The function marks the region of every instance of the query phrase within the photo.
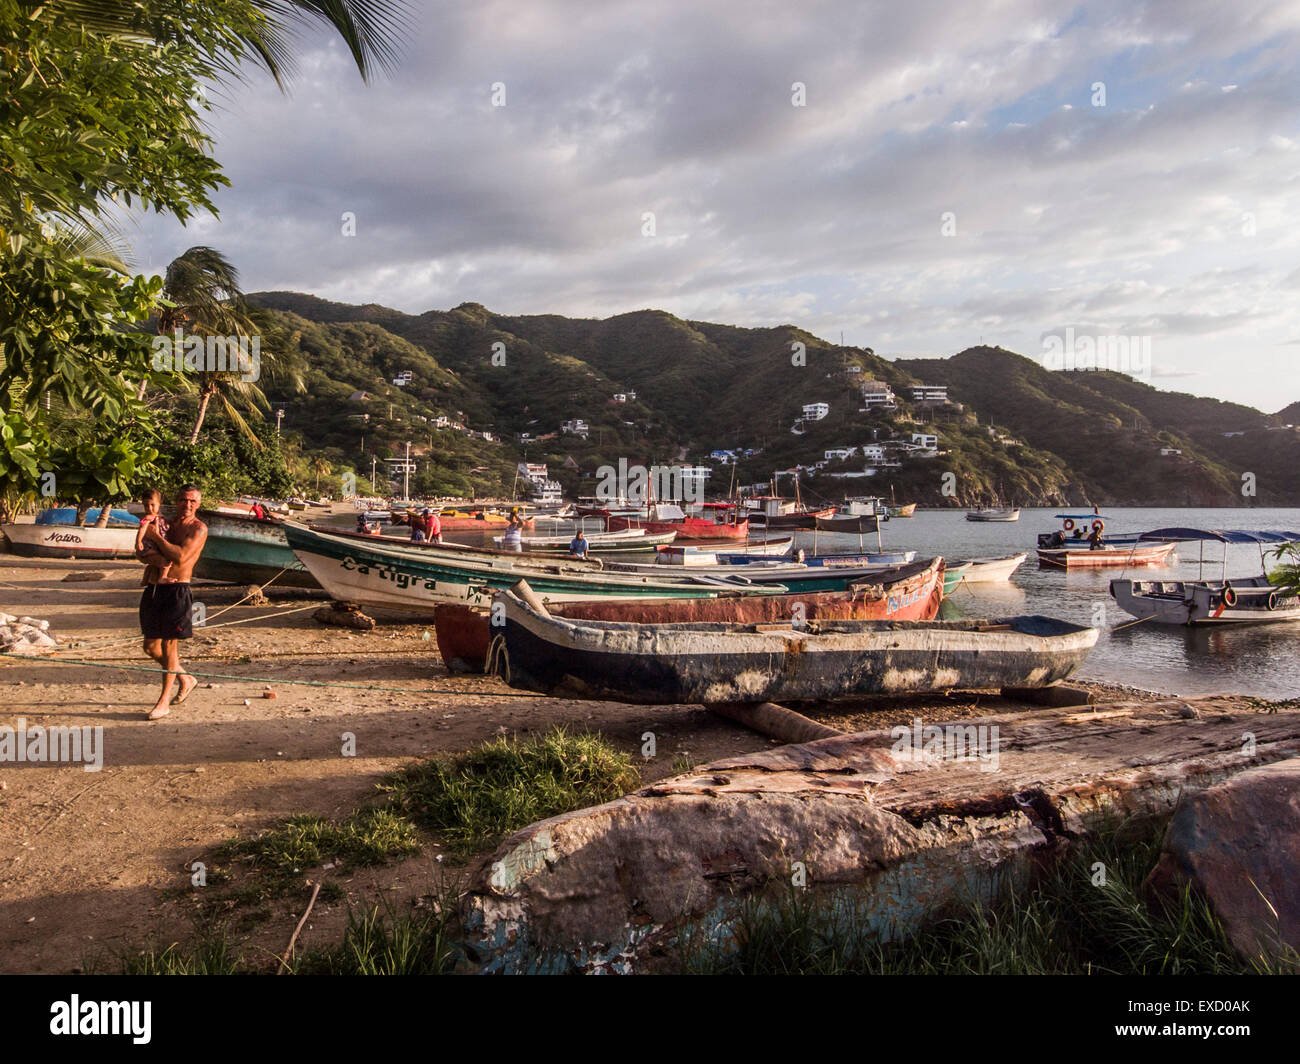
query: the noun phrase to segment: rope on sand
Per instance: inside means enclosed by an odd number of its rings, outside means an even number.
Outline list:
[[[187,674],[197,678],[234,680],[267,685],[294,685],[325,688],[338,688],[426,695],[431,694],[451,694],[476,697],[519,698],[544,698],[548,695],[513,690],[505,693],[489,692],[470,692],[459,690],[435,688],[405,688],[333,682],[314,681],[203,672],[184,670]],[[112,660],[93,660],[24,656],[16,661],[33,662],[105,668],[142,672],[159,675],[166,670],[136,665],[119,664]]]

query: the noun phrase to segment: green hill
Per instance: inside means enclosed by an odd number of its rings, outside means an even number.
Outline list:
[[[592,493],[596,467],[625,458],[631,463],[703,462],[714,467],[712,494],[723,494],[731,483],[766,482],[774,470],[822,463],[800,476],[809,497],[836,499],[848,494],[883,493],[929,505],[969,505],[998,498],[1023,504],[1295,505],[1300,502],[1300,435],[1277,428],[1300,403],[1272,416],[1235,404],[1162,391],[1112,372],[1050,372],[1034,361],[1001,349],[976,347],[949,358],[888,361],[868,350],[830,344],[792,325],[753,329],[679,319],[662,311],[643,310],[601,320],[497,315],[476,303],[412,316],[380,305],[348,306],[297,293],[271,292],[253,295],[267,339],[309,382],[306,398],[266,386],[271,399],[287,403],[285,426],[302,434],[304,446],[365,467],[372,456],[398,455],[408,438],[442,485],[480,494],[511,490],[517,460],[545,461],[570,496]],[[900,464],[873,477],[835,478],[832,473],[861,471],[863,458],[826,462],[825,450],[909,442],[914,432],[938,435],[938,456],[903,454]],[[860,384],[866,379],[884,381],[899,395],[896,411],[862,411]],[[907,387],[919,383],[949,386],[949,404],[913,404]],[[708,461],[713,449],[756,450],[733,467]],[[827,417],[798,424],[805,403],[827,403]],[[560,433],[562,422],[585,420],[588,436]],[[1242,496],[1243,474],[1252,473],[1257,495]],[[463,426],[431,429],[439,416]]]

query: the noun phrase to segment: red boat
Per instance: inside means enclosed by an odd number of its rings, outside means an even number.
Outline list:
[[[712,517],[689,517],[677,505],[660,503],[649,506],[645,517],[612,515],[605,520],[608,532],[644,527],[650,533],[677,532],[677,540],[747,540],[749,533],[749,519],[739,517],[736,506],[730,503],[704,503],[699,508]]]
[[[564,618],[656,624],[701,621],[754,624],[787,623],[797,617],[810,621],[821,619],[877,620],[933,620],[943,598],[944,559],[934,558],[873,573],[852,584],[847,591],[736,596],[707,599],[606,599],[547,605],[551,615]],[[487,609],[449,603],[435,608],[435,626],[438,649],[447,668],[459,672],[483,672],[492,635]]]

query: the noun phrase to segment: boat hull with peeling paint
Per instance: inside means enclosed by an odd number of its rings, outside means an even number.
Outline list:
[[[825,620],[752,625],[705,622],[657,625],[558,618],[529,606],[527,586],[498,593],[492,606],[502,606],[504,653],[493,655],[492,669],[512,686],[575,697],[643,704],[833,701],[883,694],[1009,687],[1044,687],[1065,679],[1077,669],[1098,639],[1098,630],[1043,616],[1022,616],[996,620],[906,621]]]

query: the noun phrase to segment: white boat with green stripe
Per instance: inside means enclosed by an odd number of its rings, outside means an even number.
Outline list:
[[[286,523],[284,529],[290,548],[327,592],[338,601],[431,614],[437,605],[450,602],[488,604],[494,592],[509,587],[523,577],[546,602],[570,602],[606,598],[707,598],[727,594],[783,594],[787,589],[780,585],[754,585],[746,577],[676,573],[669,577],[604,571],[599,560],[554,562],[494,552],[469,553],[435,546],[407,547],[390,543],[367,542],[360,537],[337,536]]]

